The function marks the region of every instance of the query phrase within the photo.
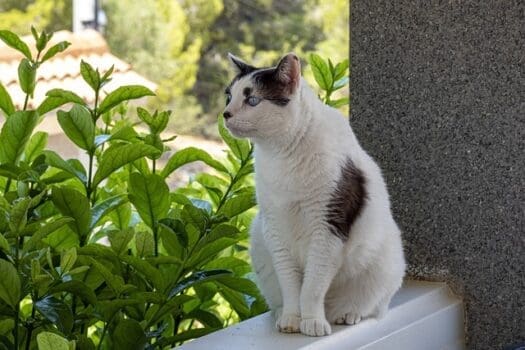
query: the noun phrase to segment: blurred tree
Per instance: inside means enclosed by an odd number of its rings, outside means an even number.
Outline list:
[[[131,63],[135,70],[159,84],[158,95],[152,102],[152,106],[160,109],[171,108],[174,113],[170,124],[176,133],[190,133],[216,136],[216,115],[221,112],[224,105],[224,88],[231,77],[232,72],[226,57],[227,52],[231,52],[259,66],[273,65],[284,52],[295,51],[302,59],[305,66],[307,54],[314,51],[337,62],[348,57],[349,29],[349,0],[108,0],[100,0],[107,16],[106,37],[113,53]],[[48,30],[71,29],[71,0],[0,0],[0,26],[22,34],[29,34],[30,24]],[[303,71],[308,80],[314,81],[308,68]],[[348,94],[347,88],[336,92],[340,95]]]
[[[40,30],[44,29],[49,32],[52,32],[65,29],[71,30],[72,24],[72,0],[2,0],[0,3],[0,23],[2,28],[8,29],[13,31],[20,35],[30,34],[31,24]]]
[[[192,90],[195,96],[208,114],[200,117],[209,120],[208,124],[213,122],[224,106],[224,88],[232,73],[226,58],[227,52],[231,52],[258,66],[266,66],[274,64],[283,53],[290,51],[294,51],[301,56],[306,52],[314,49],[316,43],[320,41],[324,36],[319,25],[312,20],[308,13],[315,4],[315,1],[307,0],[264,0],[248,1],[224,0],[224,10],[209,29],[211,37],[204,46],[200,60],[197,80]]]

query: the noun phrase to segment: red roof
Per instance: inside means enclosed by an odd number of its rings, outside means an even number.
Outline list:
[[[29,107],[34,108],[40,104],[45,97],[45,93],[49,90],[55,88],[70,90],[82,97],[88,103],[94,103],[93,91],[83,80],[80,74],[80,61],[84,60],[103,73],[114,65],[113,79],[103,88],[104,92],[109,92],[122,85],[139,84],[156,91],[157,85],[134,71],[130,65],[110,53],[106,42],[99,32],[92,30],[86,30],[78,33],[63,31],[56,32],[48,46],[49,47],[61,41],[67,41],[71,43],[68,49],[42,64],[38,69],[37,82],[34,98],[29,100]],[[19,61],[23,56],[17,51],[9,47],[0,40],[0,82],[4,85],[11,96],[15,105],[19,108],[23,106],[25,95],[19,86],[17,72]],[[35,43],[32,36],[27,36],[22,38],[30,47],[35,54]]]

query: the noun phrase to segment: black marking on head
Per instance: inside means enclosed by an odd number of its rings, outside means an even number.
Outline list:
[[[367,196],[365,186],[366,180],[360,169],[356,168],[352,160],[348,158],[341,170],[341,174],[331,198],[327,206],[326,221],[330,228],[330,232],[344,241],[348,239],[352,225],[360,214],[364,205]]]
[[[250,87],[246,87],[245,89],[244,87],[243,94],[246,98],[247,97],[251,96],[252,90]]]
[[[269,69],[264,69],[258,70],[254,72],[251,78],[253,82],[258,94],[263,98],[279,106],[286,106],[290,100],[288,96],[292,93],[289,88],[289,85],[282,82],[277,79],[275,67]]]

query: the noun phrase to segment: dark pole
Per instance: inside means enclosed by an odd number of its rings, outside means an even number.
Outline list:
[[[94,14],[94,29],[98,31],[99,31],[99,20],[98,16],[99,10],[99,0],[95,0],[95,4],[94,9],[95,13]]]

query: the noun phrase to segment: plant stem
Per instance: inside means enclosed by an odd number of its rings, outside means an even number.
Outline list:
[[[18,350],[19,348],[19,326],[20,318],[19,320],[20,308],[20,301],[16,302],[14,319],[15,323],[13,333],[15,349]],[[18,271],[19,267],[19,238],[15,237],[15,258],[14,256],[15,270],[16,268],[18,274],[20,275],[20,271]],[[16,232],[16,235],[18,236],[19,232]]]
[[[158,257],[159,252],[158,235],[158,226],[155,222],[153,227],[154,243],[154,253],[155,257]]]
[[[30,350],[31,340],[33,328],[33,327],[32,323],[28,328],[27,333],[25,350]],[[31,321],[33,321],[35,316],[35,312],[34,301],[36,298],[33,298],[33,302],[31,316]]]
[[[9,177],[6,183],[4,191],[4,195],[9,191],[12,179],[10,178]]]
[[[24,112],[27,108],[29,96],[29,94],[26,94],[24,102],[23,108]]]
[[[102,334],[98,345],[97,350],[100,350],[102,346],[103,341],[107,331],[107,325],[105,322]]]
[[[156,161],[154,158],[152,161],[152,173],[155,174],[156,170]]]
[[[91,152],[89,152],[89,158],[88,173],[88,177],[87,181],[88,181],[86,189],[86,191],[88,199],[91,199],[92,189],[92,178],[93,166],[93,162],[94,154]]]
[[[14,319],[15,323],[13,332],[15,349],[18,350],[19,348],[19,334],[18,330],[19,326],[19,313],[20,309],[19,304],[18,302],[15,308],[15,312]]]

